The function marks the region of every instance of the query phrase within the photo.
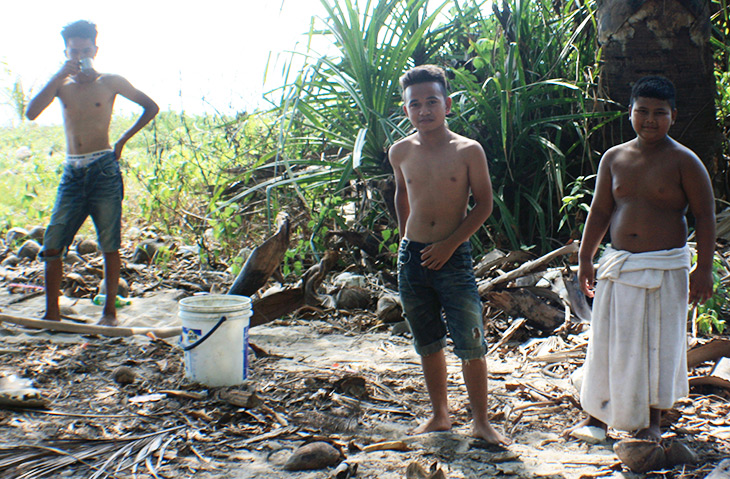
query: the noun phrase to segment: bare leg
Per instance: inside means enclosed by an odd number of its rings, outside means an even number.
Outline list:
[[[509,439],[505,437],[493,428],[489,421],[488,410],[488,386],[487,365],[485,357],[468,361],[462,361],[462,371],[468,394],[473,417],[473,425],[472,432],[473,436],[478,437],[491,444],[501,444],[506,445],[512,443]]]
[[[106,300],[102,317],[98,325],[116,326],[118,323],[116,316],[116,300],[118,289],[121,263],[120,256],[118,251],[108,253],[104,253],[105,267],[105,274]]]
[[[581,421],[572,427],[564,431],[562,434],[563,437],[568,437],[574,431],[582,427],[587,426],[597,427],[603,429],[604,432],[607,431],[608,426],[604,423],[596,418],[592,416],[588,415],[585,419]]]
[[[650,427],[637,431],[635,437],[639,439],[645,439],[657,442],[661,442],[661,419],[662,411],[654,408],[650,408]]]
[[[451,421],[449,416],[447,390],[447,370],[444,350],[441,350],[435,353],[421,357],[422,367],[425,381],[432,407],[433,413],[431,418],[413,430],[411,434],[419,434],[437,431],[445,431],[451,429]]]
[[[57,258],[45,262],[45,285],[46,311],[43,319],[49,320],[60,321],[60,313],[59,302],[60,288],[62,280],[63,266],[61,258]],[[48,256],[54,256],[60,253],[57,251],[51,250],[44,253]]]

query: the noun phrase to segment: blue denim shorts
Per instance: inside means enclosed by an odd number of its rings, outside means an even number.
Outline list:
[[[415,352],[423,356],[432,354],[446,347],[446,336],[448,332],[454,344],[454,352],[456,356],[465,361],[483,357],[486,353],[487,348],[484,331],[481,299],[479,295],[473,270],[470,242],[466,242],[459,246],[447,263],[440,270],[432,270],[421,266],[421,250],[428,245],[404,239],[400,244],[398,258],[398,276],[400,296],[404,311],[414,337]]]
[[[97,233],[97,239],[100,249],[104,252],[118,251],[121,244],[121,226],[122,204],[124,193],[123,181],[119,164],[112,150],[87,165],[82,167],[75,167],[65,164],[51,217],[50,223],[45,232],[43,246],[39,256],[42,261],[48,261],[59,258],[73,242],[75,235],[89,215],[92,219]],[[48,256],[43,253],[49,250],[60,250],[59,255]]]

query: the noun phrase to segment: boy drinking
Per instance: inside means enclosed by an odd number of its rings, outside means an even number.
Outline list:
[[[120,271],[121,214],[122,210],[123,184],[119,163],[124,145],[157,114],[159,109],[155,102],[119,75],[98,73],[93,67],[92,61],[98,50],[96,43],[97,30],[95,24],[81,20],[68,25],[61,31],[65,44],[65,53],[67,60],[62,67],[29,103],[26,115],[32,121],[58,97],[62,104],[64,125],[67,143],[67,156],[50,223],[46,230],[40,257],[45,263],[46,312],[44,318],[50,320],[60,320],[59,293],[62,276],[61,257],[72,243],[75,235],[87,217],[91,216],[95,226],[99,245],[104,254],[105,268],[106,301],[99,325],[117,325],[115,305]],[[109,129],[114,102],[118,94],[144,107],[143,113],[112,147],[109,140]]]
[[[607,150],[600,162],[595,192],[580,245],[578,278],[582,291],[593,298],[594,273],[598,281],[593,306],[593,316],[581,390],[581,404],[589,417],[566,433],[578,435],[578,428],[594,426],[606,431],[607,427],[634,432],[637,438],[659,441],[661,412],[672,407],[676,400],[688,394],[686,355],[687,302],[702,303],[713,295],[712,267],[715,241],[714,197],[708,173],[699,158],[690,150],[667,135],[677,115],[674,85],[664,77],[649,76],[638,80],[632,90],[629,114],[637,138]],[[691,272],[685,213],[689,207],[696,220],[697,262]],[[607,247],[595,272],[593,259],[603,238],[610,231],[611,247]]]
[[[508,444],[508,440],[493,428],[488,420],[486,346],[483,329],[482,306],[473,271],[469,238],[488,218],[492,210],[492,190],[485,154],[477,142],[451,132],[446,124],[446,116],[450,111],[451,105],[444,71],[432,64],[413,68],[401,77],[405,113],[417,132],[393,144],[389,153],[396,183],[395,201],[399,228],[402,237],[398,261],[400,295],[406,317],[413,333],[416,352],[421,356],[422,368],[433,411],[431,418],[413,430],[414,434],[449,430],[451,426],[447,394],[447,371],[444,350],[448,330],[453,341],[455,353],[462,361],[462,371],[473,415],[473,434],[492,444]],[[470,192],[473,199],[473,207],[468,210]]]

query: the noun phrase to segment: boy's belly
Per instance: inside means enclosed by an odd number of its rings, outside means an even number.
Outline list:
[[[681,247],[686,244],[687,232],[687,226],[684,214],[673,210],[658,210],[654,208],[619,208],[615,211],[611,221],[610,231],[611,243],[614,248],[632,252],[642,252],[664,250]]]

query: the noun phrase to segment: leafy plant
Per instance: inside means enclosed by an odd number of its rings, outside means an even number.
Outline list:
[[[713,296],[704,303],[696,305],[696,321],[698,332],[705,335],[710,335],[716,330],[718,334],[722,334],[725,328],[725,320],[721,318],[730,298],[730,293],[722,281],[724,275],[727,271],[724,266],[721,258],[716,255],[713,260],[713,268],[712,273],[714,286],[713,289]],[[696,263],[696,254],[691,262]]]

